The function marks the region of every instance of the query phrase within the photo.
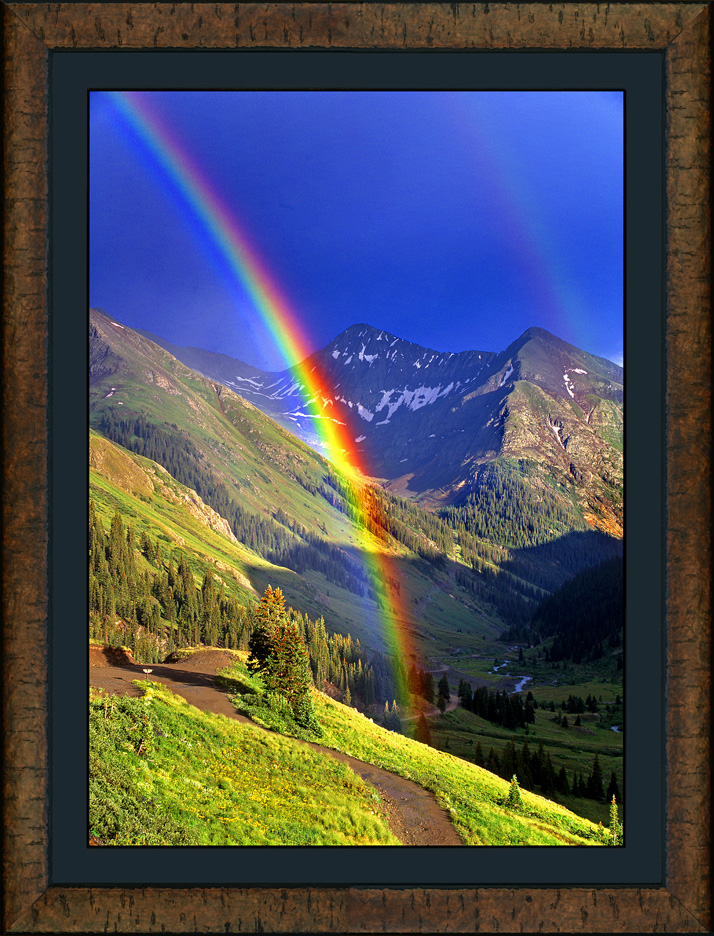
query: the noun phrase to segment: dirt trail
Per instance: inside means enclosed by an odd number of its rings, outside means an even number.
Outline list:
[[[101,648],[90,648],[89,684],[112,693],[139,696],[143,694],[131,681],[144,678],[163,684],[200,710],[224,715],[257,728],[261,727],[236,711],[225,693],[216,688],[213,678],[218,670],[234,661],[230,654],[220,650],[203,650],[178,663],[143,665],[128,661],[116,666],[116,659],[109,660]],[[391,830],[403,844],[417,846],[463,846],[462,842],[452,825],[447,813],[438,803],[433,794],[411,781],[342,753],[311,742],[297,742],[349,764],[350,768],[378,791],[386,808],[386,817]]]

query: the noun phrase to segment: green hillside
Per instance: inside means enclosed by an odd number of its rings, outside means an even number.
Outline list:
[[[395,844],[382,818],[378,795],[353,774],[326,755],[307,750],[296,740],[276,733],[292,730],[283,710],[265,695],[258,678],[248,673],[240,659],[222,675],[226,687],[243,690],[235,698],[240,709],[251,695],[270,731],[200,712],[155,684],[142,682],[143,698],[118,700],[100,696],[90,703],[92,754],[90,820],[92,833],[109,844]],[[322,731],[321,744],[415,781],[435,794],[466,845],[609,845],[608,832],[547,799],[522,790],[519,806],[508,805],[509,783],[479,767],[382,728],[363,715],[315,691],[312,699]],[[150,806],[157,818],[147,833],[143,815]]]
[[[204,713],[158,685],[144,682],[142,698],[95,696],[90,703],[90,832],[107,845],[399,845],[383,818],[378,795],[343,764],[298,745],[293,741],[220,716]]]
[[[245,648],[252,626],[251,610],[269,585],[282,591],[306,638],[313,634],[313,678],[320,689],[326,679],[339,700],[348,690],[354,704],[380,718],[380,706],[396,697],[395,669],[388,657],[377,597],[400,589],[399,629],[408,635],[418,655],[401,663],[447,676],[453,694],[461,680],[509,693],[527,676],[538,699],[549,702],[560,692],[580,694],[595,692],[609,702],[622,693],[621,653],[615,640],[597,657],[558,659],[555,631],[539,633],[535,641],[528,625],[542,600],[582,568],[622,552],[619,539],[583,527],[578,508],[526,459],[508,457],[477,469],[471,493],[457,505],[430,510],[366,480],[362,496],[319,455],[235,393],[195,373],[147,339],[94,311],[91,318],[90,485],[94,516],[107,540],[95,556],[91,582],[91,637],[108,643],[127,643],[142,662],[159,661],[174,648],[196,643]],[[539,712],[537,730],[558,769],[587,771],[589,762],[582,737],[596,726],[566,731]],[[455,713],[433,721],[432,743],[473,761],[468,743],[450,729]],[[367,575],[355,529],[361,529],[359,544],[389,553],[397,584]],[[621,763],[622,735],[602,722],[613,758],[607,769]],[[111,539],[116,516],[123,526],[123,545],[114,550]],[[499,756],[510,742],[507,733],[493,742]],[[484,739],[502,726],[483,724]],[[600,815],[588,801],[581,809],[586,815]],[[512,738],[520,746],[525,731],[519,726]],[[621,705],[612,722],[622,725]]]
[[[124,449],[144,472],[147,458],[164,468],[174,481],[171,496],[181,498],[164,514],[165,473],[158,474],[164,485],[135,482],[133,471],[115,455],[95,460],[91,483],[101,489],[108,518],[111,499],[130,514],[147,512],[134,501],[153,502],[164,536],[170,539],[173,523],[186,527],[184,513],[196,514],[190,502],[197,500],[222,516],[243,550],[231,550],[257,595],[265,589],[265,569],[275,569],[270,581],[282,589],[290,604],[315,617],[323,616],[331,630],[350,634],[377,649],[385,649],[374,589],[389,587],[367,576],[350,511],[350,488],[324,459],[236,394],[194,373],[152,342],[92,311],[90,422],[96,433]],[[447,526],[440,533],[450,547],[452,567],[429,560],[442,554],[433,544],[435,516],[384,493],[392,516],[399,517],[373,547],[391,552],[404,587],[404,605],[414,616],[400,625],[412,629],[416,643],[436,657],[449,651],[449,635],[442,630],[445,617],[456,628],[495,640],[503,624],[493,606],[454,580],[454,563],[461,564],[459,547]],[[210,552],[217,550],[225,561],[226,547],[209,536]],[[193,536],[190,548],[202,549]]]

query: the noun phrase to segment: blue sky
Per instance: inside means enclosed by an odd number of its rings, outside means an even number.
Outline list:
[[[623,100],[620,92],[146,92],[152,108],[228,207],[290,302],[315,350],[353,323],[365,322],[436,350],[501,350],[534,324],[585,350],[622,363],[623,296]],[[106,94],[92,92],[90,106],[90,301],[129,326],[147,329],[175,343],[223,352],[270,371],[286,366],[246,292],[228,270],[217,247]]]

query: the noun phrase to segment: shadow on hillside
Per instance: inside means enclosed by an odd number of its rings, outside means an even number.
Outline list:
[[[382,595],[387,597],[402,635],[425,640],[431,639],[428,631],[438,622],[440,627],[462,626],[467,604],[491,608],[491,616],[499,618],[499,626],[507,626],[514,622],[508,618],[508,603],[537,598],[556,589],[582,569],[622,555],[622,542],[600,531],[572,531],[545,544],[513,550],[499,567],[510,575],[497,574],[494,569],[481,573],[445,557],[433,562],[421,557],[391,557],[392,581],[383,583]],[[268,585],[282,589],[287,604],[313,618],[323,617],[329,631],[348,634],[375,649],[384,650],[386,636],[383,618],[370,594],[359,595],[329,581],[316,584],[316,577],[309,572],[299,573],[281,567],[269,568],[255,566],[245,568],[257,595],[262,595]],[[451,622],[447,610],[442,621],[433,610],[436,598],[440,610],[452,600],[456,602]],[[372,582],[373,559],[362,556],[363,567],[368,571]],[[359,551],[353,548],[345,550],[351,563],[360,557]]]
[[[510,558],[501,564],[504,570],[527,580],[532,581],[537,575],[544,583],[541,587],[551,590],[558,587],[582,569],[623,555],[623,541],[596,530],[572,531],[545,544],[512,550]]]

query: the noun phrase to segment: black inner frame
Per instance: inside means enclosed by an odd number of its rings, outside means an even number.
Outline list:
[[[664,611],[664,256],[665,234],[664,159],[664,54],[659,52],[435,51],[159,51],[52,52],[50,62],[50,684],[50,881],[63,885],[304,886],[308,885],[435,886],[661,885],[664,881],[665,832]],[[92,848],[87,847],[87,508],[88,342],[87,329],[88,91],[94,89],[187,89],[361,90],[623,90],[625,94],[625,368],[626,377],[625,500],[626,635],[625,848],[605,849],[594,847],[489,847],[464,854],[461,849],[403,847],[396,856],[390,849],[312,847]]]

